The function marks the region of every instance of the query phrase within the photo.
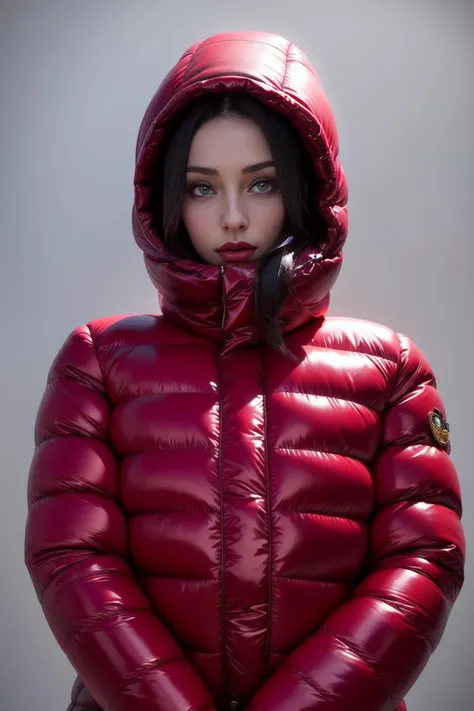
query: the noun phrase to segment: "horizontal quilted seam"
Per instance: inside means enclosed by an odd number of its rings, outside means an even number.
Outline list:
[[[73,626],[68,631],[66,636],[70,638],[76,638],[80,636],[84,633],[89,634],[99,631],[102,627],[99,623],[114,620],[118,623],[122,617],[127,617],[132,613],[148,613],[148,607],[142,607],[126,606],[120,603],[114,603],[113,608],[91,614],[87,617],[80,619],[76,619]]]
[[[173,580],[186,582],[197,583],[209,583],[216,584],[218,579],[214,578],[207,578],[197,577],[178,575],[167,574],[153,573],[143,574],[142,572],[142,577],[146,577],[148,579]],[[136,565],[136,571],[141,572],[140,566]]]
[[[292,395],[300,396],[305,398],[310,397],[315,397],[328,400],[328,401],[336,403],[340,402],[342,406],[349,404],[359,407],[372,413],[379,416],[383,413],[383,406],[376,408],[372,407],[361,401],[356,401],[352,398],[345,398],[340,396],[328,395],[320,393],[316,388],[314,390],[291,390],[286,388],[284,389],[274,389],[272,392],[284,395],[294,396]]]
[[[366,523],[368,519],[366,516],[346,515],[338,513],[329,513],[319,510],[304,508],[291,508],[281,505],[274,508],[273,511],[283,514],[307,515],[313,517],[336,519],[358,523]]]
[[[49,588],[56,580],[60,576],[64,574],[67,570],[71,570],[76,566],[84,563],[85,558],[80,558],[80,559],[72,562],[62,567],[59,572],[52,576],[42,591],[42,595],[45,595]],[[97,576],[97,571],[87,571],[83,575],[77,576],[67,584],[61,583],[61,591],[64,592],[69,587],[75,585],[79,582],[84,581],[90,578]],[[131,573],[124,570],[119,570],[116,568],[100,568],[100,575],[111,576],[119,575],[126,577],[131,577]],[[91,549],[90,553],[91,559],[93,551]],[[108,555],[104,551],[103,556]]]
[[[342,588],[355,587],[355,582],[351,580],[334,580],[328,579],[328,580],[305,578],[298,576],[288,575],[274,574],[274,580],[283,580],[286,582],[293,582],[299,584],[318,585],[322,587],[328,586]]]
[[[378,661],[368,653],[366,649],[360,647],[354,642],[347,639],[344,639],[339,635],[324,627],[322,627],[321,632],[328,635],[337,641],[343,648],[347,649],[356,656],[371,670],[372,674],[375,674],[375,669],[377,669],[376,676],[378,681],[380,681],[385,687],[388,695],[391,700],[394,701],[388,679],[386,679],[384,674],[380,671]]]
[[[318,685],[311,679],[305,675],[299,670],[291,666],[289,668],[294,675],[313,690],[317,692],[318,696],[330,706],[327,707],[334,711],[341,711],[341,709],[334,705],[334,700],[328,691],[319,685]]]
[[[382,594],[370,593],[364,593],[364,597],[368,597],[391,607],[397,611],[403,618],[406,623],[411,625],[413,629],[418,635],[429,647],[432,654],[435,650],[434,646],[427,636],[420,630],[419,623],[416,615],[408,610],[409,606],[401,601],[397,602],[395,599],[390,599]]]
[[[185,657],[181,656],[173,656],[162,659],[156,659],[145,664],[143,664],[132,672],[127,674],[123,674],[121,678],[121,693],[130,686],[134,684],[147,675],[156,669],[160,669],[169,665],[176,663],[182,663]]]
[[[373,457],[357,457],[353,455],[348,455],[341,452],[335,451],[332,449],[320,446],[317,453],[338,457],[341,457],[345,459],[352,460],[358,463],[366,465],[373,460]],[[315,453],[315,449],[313,448],[293,446],[285,445],[287,446],[275,446],[273,450],[273,454],[281,452]]]

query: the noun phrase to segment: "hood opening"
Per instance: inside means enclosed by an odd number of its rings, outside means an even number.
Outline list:
[[[181,210],[185,195],[186,169],[189,152],[194,135],[208,121],[223,115],[235,115],[250,119],[258,124],[265,135],[276,163],[278,180],[285,204],[287,215],[280,238],[269,254],[284,246],[305,244],[323,252],[327,244],[327,223],[322,217],[316,196],[321,194],[322,187],[300,135],[288,121],[262,103],[241,92],[216,93],[211,99],[208,95],[194,99],[169,121],[163,134],[160,152],[151,181],[151,193],[150,226],[159,240],[166,243],[165,249],[173,259],[184,259],[204,263],[194,248],[183,224]],[[167,231],[176,240],[171,245],[166,238]]]
[[[346,236],[345,206],[347,202],[347,185],[337,157],[338,144],[333,142],[331,146],[319,120],[300,100],[292,95],[260,82],[254,78],[232,75],[219,77],[189,84],[176,89],[162,105],[160,99],[166,87],[161,87],[150,104],[141,126],[137,142],[135,181],[135,201],[134,210],[140,233],[137,240],[141,246],[158,252],[161,258],[175,259],[166,249],[162,239],[162,229],[156,218],[156,181],[167,141],[173,129],[195,100],[203,96],[227,93],[244,93],[280,114],[291,124],[300,137],[315,177],[316,192],[314,204],[324,232],[324,241],[327,245],[327,257],[334,256],[343,246]],[[190,259],[185,268],[191,268],[197,264]]]

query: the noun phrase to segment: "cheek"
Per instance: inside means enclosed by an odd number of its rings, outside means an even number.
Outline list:
[[[286,217],[286,213],[282,198],[280,196],[278,202],[275,208],[274,213],[274,218],[276,225],[277,223],[280,230],[284,222]]]
[[[191,238],[196,229],[196,215],[195,211],[191,205],[185,201],[183,207],[182,219],[186,229]]]
[[[210,211],[202,209],[204,206],[194,203],[185,203],[183,206],[183,222],[190,237],[193,242],[200,242],[208,233],[208,227],[211,220]]]
[[[204,204],[192,202],[183,205],[183,210],[182,217],[184,225],[191,241],[195,249],[204,260],[211,263],[218,263],[219,259],[213,249],[212,236],[216,234],[215,215],[215,211],[209,203]]]
[[[255,216],[256,222],[258,221],[259,230],[269,238],[273,239],[277,237],[283,225],[285,218],[285,211],[282,199],[278,196],[261,207]]]

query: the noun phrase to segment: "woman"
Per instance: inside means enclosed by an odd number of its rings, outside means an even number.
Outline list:
[[[452,606],[462,586],[464,553],[459,482],[449,455],[449,428],[431,369],[413,342],[383,326],[359,320],[326,318],[330,291],[339,273],[347,230],[345,177],[338,161],[338,141],[334,118],[317,77],[305,56],[286,39],[262,33],[231,33],[214,36],[189,48],[166,78],[147,108],[138,137],[133,228],[150,276],[161,295],[162,314],[104,318],[73,330],[53,363],[37,418],[36,449],[29,478],[26,562],[49,625],[78,674],[69,711],[170,711],[247,708],[253,711],[400,711],[406,707],[403,700],[441,639]]]

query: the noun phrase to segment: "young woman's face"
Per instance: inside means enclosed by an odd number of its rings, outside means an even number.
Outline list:
[[[276,179],[276,170],[266,138],[257,123],[248,118],[232,115],[226,115],[209,120],[196,133],[192,142],[188,161],[186,194],[183,206],[183,221],[192,243],[199,255],[208,263],[243,262],[258,259],[271,247],[281,232],[285,217],[284,203]]]

